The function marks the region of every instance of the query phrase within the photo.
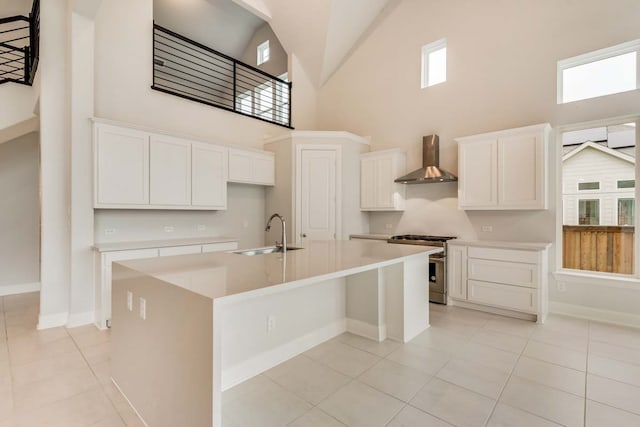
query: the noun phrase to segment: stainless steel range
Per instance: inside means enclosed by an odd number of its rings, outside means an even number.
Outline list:
[[[439,247],[443,247],[443,252],[429,256],[429,300],[436,303],[447,304],[447,291],[446,276],[447,270],[446,265],[447,241],[456,238],[451,236],[410,235],[399,235],[390,237],[387,241],[388,243],[405,244],[421,245]]]

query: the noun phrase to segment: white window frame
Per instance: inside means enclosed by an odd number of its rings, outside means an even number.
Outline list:
[[[591,63],[634,52],[637,52],[636,59],[637,63],[636,68],[636,88],[631,90],[636,90],[640,88],[640,39],[638,39],[614,46],[598,50],[562,60],[558,61],[557,66],[557,104],[563,104],[572,102],[576,102],[579,100],[566,102],[563,99],[563,71],[574,67]],[[604,96],[615,95],[615,93],[607,95],[601,95]],[[582,101],[595,98],[587,98],[580,101]]]
[[[635,198],[631,195],[619,195],[621,196],[616,196],[615,201],[614,217],[616,221],[616,223],[618,223],[619,217],[619,204],[620,200],[633,200],[634,202],[634,217],[635,215]],[[618,226],[627,226],[629,225],[625,225],[615,224]]]
[[[445,83],[447,80],[447,68],[448,50],[445,54],[445,77],[444,81],[432,84],[429,84],[429,55],[432,53],[442,49],[447,49],[447,42],[445,37],[441,39],[423,46],[422,49],[421,77],[421,89],[434,86],[438,84]]]
[[[270,59],[270,42],[271,41],[267,40],[257,46],[257,64],[258,66],[263,64],[269,61]],[[266,56],[265,54],[266,51]]]

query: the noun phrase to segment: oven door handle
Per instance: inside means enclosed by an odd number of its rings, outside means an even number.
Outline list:
[[[445,258],[437,258],[429,257],[429,262],[445,263]]]

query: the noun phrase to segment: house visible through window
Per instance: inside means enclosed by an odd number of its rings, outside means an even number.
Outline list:
[[[447,78],[447,54],[446,39],[442,39],[435,42],[423,46],[422,51],[422,72],[421,87],[424,88],[445,82]]]
[[[579,225],[599,225],[600,217],[600,201],[596,199],[597,200],[579,200]]]
[[[623,226],[629,226],[634,224],[634,198],[618,199],[618,225]]]
[[[260,65],[270,60],[270,51],[269,40],[267,40],[259,45],[258,44],[257,51],[257,65]]]
[[[581,182],[579,183],[578,184],[578,190],[599,190],[600,188],[600,183],[598,182]]]
[[[618,180],[617,183],[617,187],[618,189],[631,188],[635,188],[635,181],[633,180]]]
[[[567,59],[558,62],[557,68],[558,76],[558,104],[565,103],[618,93],[638,89],[638,72],[637,68],[638,52],[640,52],[640,40],[630,42]]]

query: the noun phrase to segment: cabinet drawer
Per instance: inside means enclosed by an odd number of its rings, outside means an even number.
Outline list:
[[[536,288],[538,287],[537,266],[530,264],[507,262],[486,260],[482,259],[468,259],[468,278],[476,280]]]
[[[167,247],[159,249],[159,256],[169,256],[176,255],[193,254],[197,254],[202,253],[202,245],[191,245],[189,246]]]
[[[238,248],[238,242],[223,242],[225,243],[220,243],[208,244],[202,245],[202,253],[206,253],[217,252],[223,251],[234,250]]]
[[[510,261],[523,263],[538,264],[538,253],[533,251],[528,251],[507,249],[480,247],[468,247],[468,258],[477,258],[500,261]]]
[[[468,280],[468,301],[514,310],[531,313],[537,313],[538,299],[538,292],[534,289],[472,280]]]

